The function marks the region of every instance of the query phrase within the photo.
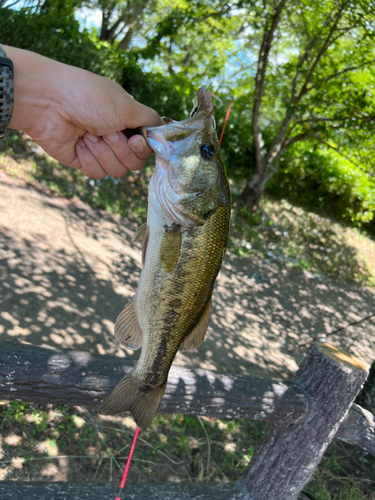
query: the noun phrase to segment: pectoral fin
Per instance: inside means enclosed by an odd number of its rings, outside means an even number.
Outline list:
[[[159,261],[162,268],[164,272],[169,272],[173,271],[177,263],[179,257],[181,244],[181,226],[174,224],[172,226],[166,229],[161,245],[159,253]]]
[[[141,347],[142,343],[143,334],[138,322],[135,305],[135,295],[131,300],[125,307],[118,317],[116,321],[114,332],[117,340],[126,347],[135,350]]]
[[[180,346],[180,351],[182,352],[198,348],[204,340],[207,330],[209,323],[211,311],[211,299],[210,299],[198,323],[192,331],[184,340]]]

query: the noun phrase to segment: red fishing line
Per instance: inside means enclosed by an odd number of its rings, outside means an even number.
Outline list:
[[[133,454],[140,429],[137,427],[133,440],[127,461],[123,475],[120,485],[120,489],[118,494],[115,500],[121,500],[121,494],[124,487],[129,469],[132,457]]]
[[[233,99],[231,99],[229,104],[225,119],[221,134],[219,141],[219,147],[221,144],[224,133],[227,121],[229,116],[232,103]]]
[[[115,500],[121,500],[121,496],[123,488],[124,488],[131,461],[140,429],[137,427],[133,440],[125,468],[122,479],[120,485],[120,489],[118,494]],[[228,108],[225,119],[220,138],[219,143],[219,147],[221,144],[226,125],[229,116],[232,103],[233,99],[231,99]]]

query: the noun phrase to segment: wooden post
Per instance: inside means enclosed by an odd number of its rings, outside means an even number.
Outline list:
[[[244,474],[243,479],[253,500],[297,500],[299,493],[310,479],[325,451],[338,429],[367,376],[366,367],[355,357],[326,343],[315,343],[303,361],[297,373],[297,380],[303,389],[309,394],[313,401],[311,410],[305,419],[297,423],[284,425],[271,425],[262,440]]]

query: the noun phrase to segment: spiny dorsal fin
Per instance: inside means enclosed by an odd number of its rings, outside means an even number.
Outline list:
[[[198,348],[204,340],[207,330],[209,323],[211,311],[211,299],[210,299],[198,323],[189,335],[185,338],[180,346],[180,351],[182,352]]]
[[[133,242],[139,240],[141,240],[140,241],[142,245],[142,265],[144,266],[146,254],[146,252],[149,236],[149,229],[147,223],[144,223],[137,229],[133,235],[132,240]]]
[[[145,224],[140,225],[136,231],[134,233],[132,237],[132,241],[134,242],[138,240],[140,240],[141,244],[143,244],[144,239],[147,229],[147,223],[143,223]]]
[[[126,347],[135,350],[141,347],[143,334],[138,322],[135,305],[135,295],[125,307],[118,317],[116,321],[114,332],[117,340]]]
[[[166,272],[171,272],[175,267],[177,263],[179,257],[181,244],[181,226],[176,224],[172,224],[172,226],[166,228],[159,252],[159,261],[162,269]]]

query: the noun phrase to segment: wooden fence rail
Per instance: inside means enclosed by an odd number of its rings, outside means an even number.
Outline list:
[[[363,364],[352,356],[324,343],[315,343],[310,350],[293,381],[270,380],[237,376],[226,376],[204,370],[172,367],[165,395],[158,411],[236,419],[264,420],[272,423],[257,449],[241,482],[230,485],[208,485],[206,489],[195,485],[165,485],[159,489],[145,484],[143,497],[135,484],[130,487],[127,498],[200,499],[296,500],[303,486],[307,483],[330,441],[335,437],[356,445],[375,455],[375,418],[371,413],[352,403],[367,377],[367,371]],[[4,399],[63,404],[98,405],[131,367],[124,365],[120,357],[94,355],[76,351],[60,351],[12,342],[0,342],[0,398]],[[73,485],[60,485],[48,499],[85,498],[86,492],[75,490]],[[15,485],[10,483],[0,483],[0,498],[18,498]],[[19,498],[41,498],[41,486],[24,484],[25,494]],[[86,491],[90,498],[109,498],[106,493],[101,497],[97,485],[86,485]],[[133,487],[135,496],[129,496]]]

